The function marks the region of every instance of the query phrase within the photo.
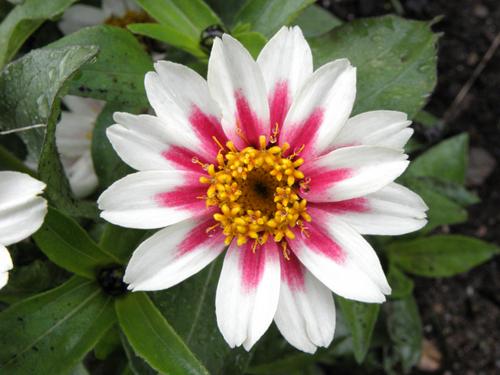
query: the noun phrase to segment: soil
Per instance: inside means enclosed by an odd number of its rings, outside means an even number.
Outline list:
[[[470,79],[500,31],[500,0],[393,0],[389,1],[377,0],[333,0],[320,3],[342,19],[347,20],[398,12],[406,18],[428,20],[443,15],[442,20],[433,27],[435,31],[444,33],[439,42],[438,84],[425,109],[440,118],[446,118],[444,130],[436,132],[421,132],[416,136],[425,137],[430,144],[464,131],[470,135],[470,142],[473,149],[469,187],[479,195],[481,202],[469,208],[470,219],[466,224],[442,229],[441,231],[471,235],[500,245],[500,168],[494,166],[500,159],[500,49],[496,50],[458,106],[453,104],[457,96]],[[437,367],[432,373],[450,375],[491,375],[500,373],[500,258],[497,258],[465,274],[445,279],[416,279],[416,295],[422,316],[425,336],[441,355],[440,359],[431,362]],[[418,374],[427,373],[422,364],[414,373]]]

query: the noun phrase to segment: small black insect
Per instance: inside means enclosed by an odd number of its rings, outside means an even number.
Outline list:
[[[98,282],[105,293],[114,296],[118,296],[127,293],[127,285],[123,281],[124,271],[122,267],[118,265],[113,265],[108,267],[107,267],[100,270],[97,278]]]
[[[204,30],[203,30],[200,36],[200,45],[201,49],[207,53],[210,53],[215,37],[222,37],[223,34],[227,32],[221,25],[216,24],[209,26]]]

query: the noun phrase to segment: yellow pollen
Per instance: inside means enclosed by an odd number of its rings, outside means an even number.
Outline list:
[[[207,233],[220,226],[226,238],[224,243],[229,244],[234,238],[239,247],[252,240],[252,250],[255,251],[257,247],[266,243],[270,237],[281,245],[285,258],[289,258],[286,239],[295,239],[293,228],[297,227],[303,234],[308,235],[302,222],[311,222],[311,217],[307,212],[307,201],[300,197],[299,189],[308,181],[298,168],[303,164],[304,160],[298,157],[302,147],[287,157],[283,156],[290,147],[286,142],[282,147],[269,142],[265,136],[259,136],[259,149],[247,147],[239,151],[232,142],[227,142],[225,148],[218,140],[214,139],[220,148],[216,164],[205,165],[197,160],[192,161],[203,167],[207,174],[200,177],[200,183],[208,185],[205,199],[207,207],[217,206],[220,210],[213,215],[217,224],[207,229]]]
[[[139,23],[154,22],[154,20],[146,13],[142,11],[127,10],[125,14],[119,17],[115,16],[112,16],[106,19],[104,23],[113,26],[124,28],[126,28],[128,24]]]
[[[85,133],[85,139],[89,140],[90,141],[92,140],[93,134],[93,129]]]

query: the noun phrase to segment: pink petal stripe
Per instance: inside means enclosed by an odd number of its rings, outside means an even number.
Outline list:
[[[211,230],[215,223],[211,213],[207,215],[199,219],[199,221],[193,229],[188,233],[183,241],[179,244],[176,256],[180,257],[196,249],[203,244],[210,248],[214,248],[218,246],[224,246],[221,243],[225,237],[219,227],[215,230]]]
[[[215,141],[214,137],[223,145],[227,142],[227,138],[217,117],[203,112],[200,108],[195,105],[193,105],[191,112],[189,116],[189,121],[193,127],[194,130],[200,139],[204,151],[208,152],[215,158],[219,150],[219,147]]]
[[[270,114],[270,120],[271,130],[275,129],[276,125],[278,126],[278,130],[280,130],[282,126],[286,116],[291,104],[291,99],[287,81],[283,80],[276,83],[272,92],[269,98]]]
[[[157,194],[155,197],[156,202],[163,207],[186,209],[193,212],[201,212],[206,210],[205,200],[201,198],[206,194],[206,186],[200,184],[196,175],[189,175],[186,179],[185,184],[171,191]]]
[[[308,194],[312,194],[316,195],[325,191],[337,183],[351,177],[354,173],[354,171],[348,168],[341,168],[330,170],[327,168],[318,168],[310,169],[306,167],[302,169],[302,171],[306,177],[310,179],[307,189],[301,189],[302,194],[307,200]]]
[[[197,173],[204,173],[201,167],[198,163],[193,162],[194,157],[195,158],[205,165],[208,161],[203,158],[199,155],[188,149],[184,147],[176,146],[171,146],[169,149],[162,152],[162,156],[167,160],[172,163],[176,166],[183,170],[186,170]]]
[[[300,154],[301,157],[309,158],[314,155],[314,151],[311,147],[317,136],[319,128],[320,128],[323,122],[324,114],[324,110],[321,108],[315,108],[309,115],[305,121],[301,124],[289,126],[290,130],[287,139],[280,139],[281,145],[285,142],[289,143],[292,151],[297,150],[304,146],[304,147]]]
[[[287,284],[291,291],[298,291],[305,290],[305,269],[300,262],[294,253],[291,251],[288,255],[289,259],[287,259],[280,253],[281,276],[282,282]]]
[[[337,202],[333,202],[309,203],[308,207],[314,207],[318,209],[324,210],[330,213],[336,214],[340,214],[354,212],[359,213],[366,212],[370,211],[370,208],[368,199],[360,197]]]
[[[267,243],[262,246],[257,247],[254,252],[252,249],[254,242],[249,242],[234,251],[241,251],[240,260],[242,290],[247,293],[252,293],[258,286],[263,276],[267,261],[278,261],[278,257],[275,243]]]
[[[269,136],[269,129],[266,129],[265,135],[261,133],[264,128],[262,119],[259,119],[250,106],[248,100],[244,96],[240,90],[235,92],[236,110],[236,119],[237,123],[235,127],[239,128],[244,138],[247,145],[251,145],[255,147],[259,147],[259,136],[262,135]]]
[[[293,252],[302,247],[292,245],[296,241],[302,242],[311,250],[321,254],[339,264],[343,263],[346,259],[347,255],[340,246],[331,238],[326,230],[321,226],[324,221],[324,213],[318,210],[309,209],[309,212],[313,218],[313,222],[307,224],[307,226],[303,232],[298,228],[293,228],[297,239],[288,241]]]

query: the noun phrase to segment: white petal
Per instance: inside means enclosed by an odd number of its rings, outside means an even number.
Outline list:
[[[283,26],[270,40],[264,47],[260,53],[257,60],[262,72],[266,86],[270,109],[271,127],[277,125],[281,127],[288,110],[300,88],[313,72],[313,62],[310,48],[299,27],[290,27]]]
[[[358,197],[375,192],[393,181],[402,174],[408,165],[407,156],[402,151],[389,148],[373,146],[354,146],[337,149],[315,160],[304,164],[301,169],[305,176],[310,178],[309,191],[302,194],[310,201],[319,202],[340,201]]]
[[[84,154],[73,163],[69,163],[62,160],[66,176],[68,178],[73,195],[77,198],[84,198],[94,192],[98,185],[98,178],[95,172],[92,158],[90,150],[87,150]]]
[[[96,117],[71,113],[64,110],[61,114],[61,119],[56,128],[56,142],[59,154],[60,154],[62,159],[67,158],[65,159],[77,158],[81,156],[86,152],[90,150],[91,144],[92,134],[95,124]]]
[[[6,248],[2,245],[0,243],[0,289],[1,289],[7,284],[9,277],[9,272],[13,267],[13,263],[10,254]]]
[[[135,4],[134,0],[102,0],[102,8],[107,17],[115,16],[116,17],[121,17],[125,15],[127,11],[140,11],[140,7],[136,4]]]
[[[314,353],[318,347],[328,347],[334,337],[335,325],[335,307],[331,291],[320,282],[308,271],[304,267],[292,253],[289,260],[281,258],[281,268],[282,278],[278,308],[274,319],[278,328],[287,341],[296,348],[305,352]]]
[[[200,174],[178,171],[144,171],[131,174],[114,183],[99,197],[98,204],[102,212],[101,217],[114,224],[126,227],[148,229],[164,227],[207,212],[204,199],[198,198],[206,193],[206,186],[198,182]]]
[[[353,107],[356,91],[356,69],[352,67],[347,59],[339,59],[324,65],[315,71],[299,92],[292,105],[285,120],[280,138],[280,143],[288,142],[295,149],[305,144],[305,148],[300,155],[320,155],[328,150],[334,138],[347,121]]]
[[[164,61],[155,63],[156,72],[149,72],[146,76],[145,81],[146,91],[150,102],[159,118],[170,127],[167,131],[171,134],[175,133],[179,134],[178,139],[185,138],[184,142],[203,156],[208,158],[216,156],[219,147],[212,137],[216,138],[223,144],[226,139],[220,124],[220,111],[216,103],[210,96],[207,83],[199,74],[183,65]]]
[[[115,16],[118,17],[123,16],[126,12],[127,11],[125,1],[123,0],[103,0],[102,3],[102,8],[107,17]]]
[[[290,247],[305,266],[311,272],[324,284],[335,293],[346,298],[369,303],[379,303],[385,301],[384,293],[388,295],[391,291],[377,256],[375,252],[367,241],[358,233],[347,224],[338,219],[334,216],[311,208],[310,213],[313,218],[313,222],[308,224],[308,236],[304,236],[298,231],[295,240],[289,242]]]
[[[216,312],[218,326],[224,338],[231,348],[242,345],[248,351],[265,332],[272,322],[278,305],[280,282],[280,269],[278,251],[275,243],[270,241],[252,252],[252,244],[248,244],[238,247],[233,240],[225,257],[216,293]]]
[[[62,98],[62,100],[65,105],[71,112],[82,115],[86,115],[92,117],[97,116],[102,110],[105,104],[105,102],[91,98],[82,97],[71,95],[67,95]]]
[[[327,211],[337,216],[349,224],[361,234],[398,235],[409,233],[420,229],[427,223],[426,216],[426,212],[428,208],[423,200],[415,193],[401,185],[392,183],[374,193],[366,196],[345,201],[324,203],[318,203],[316,207]]]
[[[2,245],[0,245],[0,273],[3,273],[12,269],[13,267],[13,263],[9,252],[7,248]]]
[[[19,203],[8,208],[0,209],[0,243],[6,246],[20,241],[28,237],[40,228],[47,212],[47,203],[44,198],[34,196],[23,203]]]
[[[100,24],[104,22],[106,18],[106,16],[102,10],[98,8],[91,6],[81,4],[77,4],[72,6],[65,11],[61,20],[58,25],[62,32],[66,35],[74,32],[82,28],[89,26]]]
[[[200,147],[197,141],[189,138],[186,134],[168,125],[158,117],[147,115],[135,115],[117,112],[113,115],[117,124],[108,127],[106,133],[113,147],[123,161],[135,169],[140,170],[168,170],[189,169],[202,172],[200,166],[192,162],[194,156],[207,161],[199,155]]]
[[[37,195],[42,193],[45,188],[45,184],[23,173],[10,171],[0,171],[0,212],[5,209],[17,206],[27,202]]]
[[[214,260],[225,248],[224,242],[225,236],[220,232],[208,235],[207,230],[215,223],[210,215],[199,219],[190,219],[170,226],[159,231],[142,243],[135,251],[129,263],[123,280],[129,284],[129,288],[135,291],[142,290],[149,291],[166,289],[179,283],[198,272]]]
[[[127,9],[133,11],[141,11],[141,7],[136,3],[136,0],[124,0],[126,5]]]
[[[258,145],[258,138],[261,134],[266,136],[270,134],[269,115],[269,110],[264,80],[258,64],[252,58],[247,50],[235,39],[226,34],[221,39],[215,39],[210,56],[207,75],[210,92],[222,109],[222,125],[228,138],[234,142],[236,146],[242,148],[247,144]]]
[[[406,114],[402,112],[381,110],[377,111],[366,112],[350,118],[334,140],[333,147],[337,148],[346,146],[361,145],[371,145],[402,149],[414,131],[409,127],[412,121],[408,121]]]

